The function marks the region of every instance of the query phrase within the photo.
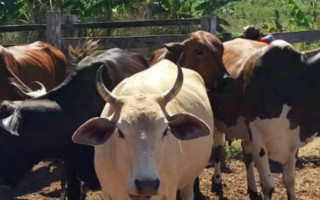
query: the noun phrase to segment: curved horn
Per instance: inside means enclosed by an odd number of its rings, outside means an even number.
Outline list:
[[[104,99],[106,102],[111,104],[111,105],[115,103],[117,97],[110,92],[106,87],[104,84],[102,77],[102,74],[104,65],[101,65],[96,74],[96,87],[98,92],[102,99]]]
[[[39,92],[40,94],[40,92],[44,94],[47,93],[47,89],[45,87],[41,82],[37,81],[33,81],[32,83],[34,83],[38,85],[39,87],[40,85],[40,89],[36,90]]]
[[[320,48],[318,48],[316,49],[310,50],[301,52],[301,53],[305,59],[313,56],[319,53],[320,53]]]
[[[166,104],[170,101],[177,95],[181,88],[183,83],[183,73],[180,65],[177,65],[178,72],[176,80],[172,88],[163,94],[164,102],[162,103]]]
[[[37,81],[31,82],[34,83],[35,83],[40,86],[40,89],[33,91],[27,86],[26,85],[24,86],[19,85],[17,82],[12,81],[10,84],[13,85],[18,92],[20,94],[25,97],[30,98],[35,98],[43,95],[47,93],[47,91],[44,85],[41,83]],[[25,91],[26,90],[28,91]]]

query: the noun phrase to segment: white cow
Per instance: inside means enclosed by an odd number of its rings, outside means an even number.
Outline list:
[[[76,131],[73,137],[73,142],[95,146],[95,167],[102,189],[104,198],[113,200],[146,199],[174,200],[176,196],[176,191],[181,190],[181,200],[193,200],[193,183],[196,178],[206,166],[211,153],[211,148],[213,144],[213,116],[203,80],[196,72],[178,67],[170,61],[164,59],[152,67],[129,78],[120,83],[111,93],[104,87],[101,77],[102,68],[97,74],[97,87],[100,94],[108,103],[105,107],[100,117],[89,120]]]

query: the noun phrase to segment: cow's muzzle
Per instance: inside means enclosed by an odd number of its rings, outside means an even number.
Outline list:
[[[227,74],[225,74],[215,82],[214,87],[214,88],[217,92],[222,93],[228,92],[232,90],[233,90],[235,84],[235,80],[229,75]]]
[[[140,180],[137,179],[134,181],[138,195],[144,196],[144,197],[157,195],[160,184],[160,180],[159,179],[149,180],[150,179]]]

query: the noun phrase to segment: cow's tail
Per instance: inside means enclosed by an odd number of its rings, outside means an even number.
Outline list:
[[[69,46],[68,49],[68,53],[72,64],[75,65],[81,60],[87,56],[92,54],[97,50],[99,46],[98,44],[99,40],[87,39],[86,39],[84,43],[79,45],[75,47]]]

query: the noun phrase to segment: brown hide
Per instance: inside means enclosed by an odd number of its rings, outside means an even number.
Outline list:
[[[209,89],[213,88],[214,82],[226,72],[222,61],[223,49],[223,45],[221,41],[214,35],[208,32],[202,31],[197,31],[189,34],[187,39],[180,43],[174,42],[166,44],[167,49],[159,49],[153,52],[150,63],[150,66],[155,63],[163,59],[168,59],[175,63],[179,64],[183,67],[188,68],[194,70],[200,74],[204,80],[207,88]]]
[[[226,68],[231,77],[235,79],[235,87],[233,91],[226,94],[217,94],[219,93],[209,94],[209,96],[214,112],[215,116],[218,120],[222,121],[228,126],[235,125],[236,121],[239,116],[244,114],[243,107],[244,109],[243,100],[243,92],[244,88],[250,77],[252,70],[254,59],[258,56],[254,56],[259,52],[259,50],[264,47],[268,44],[255,41],[243,39],[236,39],[231,41],[224,43],[224,48],[223,61]]]
[[[49,44],[38,41],[31,44],[19,46],[14,46],[6,48],[1,46],[0,49],[0,102],[3,100],[11,100],[22,99],[16,92],[14,88],[10,83],[13,78],[23,87],[24,84],[33,90],[38,89],[34,83],[31,82],[37,81],[41,82],[46,88],[48,90],[50,90],[63,81],[66,75],[66,59],[64,54],[58,49]]]
[[[151,66],[157,63],[161,60],[163,59],[167,59],[175,63],[177,63],[180,57],[180,54],[176,54],[169,51],[165,48],[160,48],[162,49],[158,49],[153,52],[150,59],[149,66]]]

